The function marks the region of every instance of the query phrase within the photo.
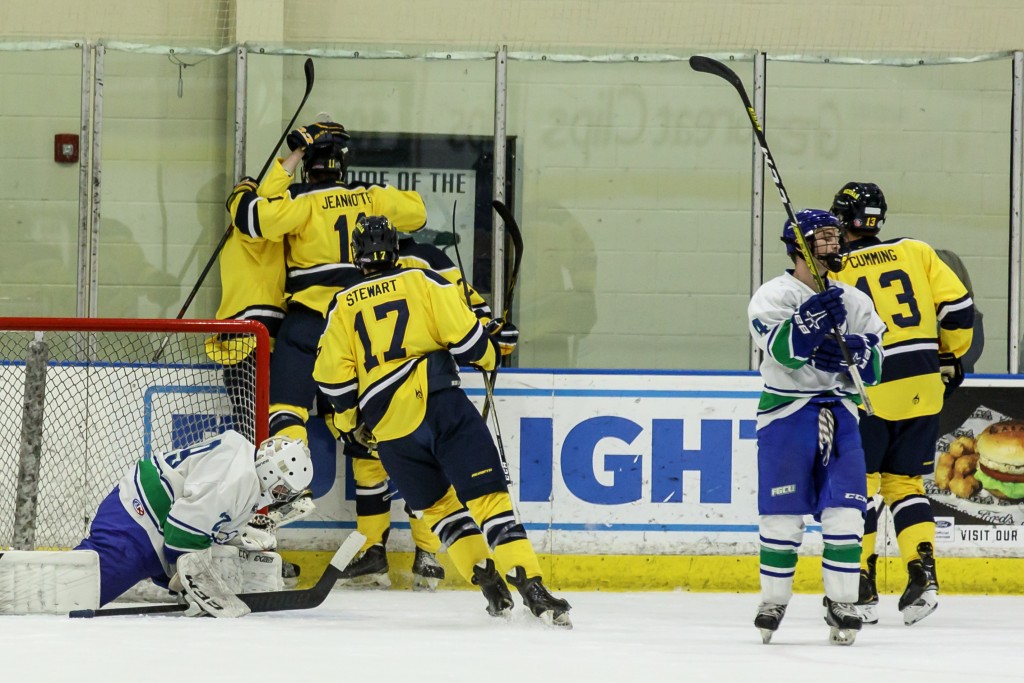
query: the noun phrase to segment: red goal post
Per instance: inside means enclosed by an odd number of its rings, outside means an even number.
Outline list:
[[[265,326],[255,321],[71,318],[0,318],[0,549],[69,548],[86,535],[95,508],[134,461],[151,453],[184,447],[231,427],[257,444],[267,437],[270,339]]]

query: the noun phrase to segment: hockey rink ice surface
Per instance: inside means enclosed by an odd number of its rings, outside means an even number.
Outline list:
[[[1021,681],[1023,597],[940,596],[939,610],[914,627],[904,627],[893,596],[882,596],[879,625],[865,626],[853,647],[830,646],[818,597],[797,594],[772,645],[763,646],[752,621],[759,597],[753,594],[668,592],[646,593],[563,592],[573,606],[574,630],[546,628],[526,612],[516,594],[516,609],[508,620],[488,617],[480,594],[462,589],[435,592],[335,590],[323,605],[313,610],[252,615],[237,620],[191,619],[165,616],[76,619],[54,616],[9,616],[0,618],[0,668],[3,680],[22,683],[139,681],[152,682],[302,681],[332,683],[493,683],[678,681],[828,683],[884,680],[933,683],[964,680]]]

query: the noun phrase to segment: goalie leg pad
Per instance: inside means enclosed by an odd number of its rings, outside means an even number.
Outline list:
[[[0,614],[66,614],[72,610],[85,609],[97,609],[100,605],[100,570],[98,554],[92,550],[68,551],[0,551]]]
[[[208,549],[203,551],[187,553],[181,556],[177,563],[177,572],[171,586],[180,585],[190,608],[185,615],[197,616],[205,613],[215,617],[237,618],[247,614],[251,611],[224,582],[213,567],[212,551]]]
[[[284,589],[281,555],[275,552],[255,551],[242,549],[231,545],[213,545],[212,550],[212,561],[214,570],[230,591],[235,594],[245,593],[279,591]]]

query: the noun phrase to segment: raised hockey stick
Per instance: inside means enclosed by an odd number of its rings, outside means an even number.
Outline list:
[[[523,254],[523,240],[520,228],[510,209],[502,201],[494,200],[491,205],[504,223],[507,233],[513,244],[513,263],[503,304],[502,319],[507,321],[511,311]],[[481,414],[486,418],[490,411],[493,400],[492,394],[488,393]],[[496,380],[499,366],[496,365],[489,378],[489,383],[492,388]]]
[[[731,84],[739,94],[747,113],[765,160],[786,212],[795,227],[794,231],[800,251],[813,277],[816,291],[821,292],[826,289],[826,285],[804,236],[781,178],[778,168],[770,151],[765,134],[758,120],[756,113],[739,77],[729,66],[709,57],[694,55],[689,58],[689,64],[693,70],[718,76]],[[854,364],[841,332],[838,328],[833,328],[833,335],[839,346],[848,367],[850,376],[859,395],[866,413],[871,416],[875,413],[867,395],[858,367]]]
[[[326,599],[344,569],[359,551],[367,538],[359,531],[352,531],[335,554],[319,580],[312,588],[301,590],[287,590],[239,594],[238,596],[250,609],[252,613],[310,609],[321,605]],[[181,604],[138,606],[137,607],[75,610],[69,613],[69,618],[88,618],[114,616],[129,616],[171,614],[183,613],[189,606]]]
[[[259,183],[275,159],[278,150],[291,130],[310,94],[314,84],[315,73],[312,59],[308,57],[304,64],[305,82],[305,89],[303,97],[290,121],[282,133],[280,138],[255,179]],[[176,316],[176,319],[182,319],[186,312],[231,234],[234,225],[229,225],[204,268],[186,300]]]
[[[492,422],[494,426],[496,446],[506,485],[509,489],[514,515],[517,521],[521,519],[514,498],[511,494],[511,489],[513,484],[504,448],[499,421],[495,412],[491,410]],[[455,214],[455,208],[453,205],[453,243],[455,251],[457,264],[459,269],[465,298],[468,306],[472,308],[470,292],[459,250],[454,218]],[[493,402],[493,393],[492,382],[487,371],[480,369],[485,389],[485,411],[481,414],[486,423],[487,414],[486,409],[488,404]],[[495,369],[500,361],[500,355],[496,360]]]

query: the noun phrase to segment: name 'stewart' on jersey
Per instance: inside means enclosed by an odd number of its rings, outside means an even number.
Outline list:
[[[349,306],[353,306],[359,301],[368,299],[377,296],[397,292],[396,281],[392,280],[383,280],[385,281],[372,283],[368,285],[360,287],[351,291],[346,294],[346,302]]]

